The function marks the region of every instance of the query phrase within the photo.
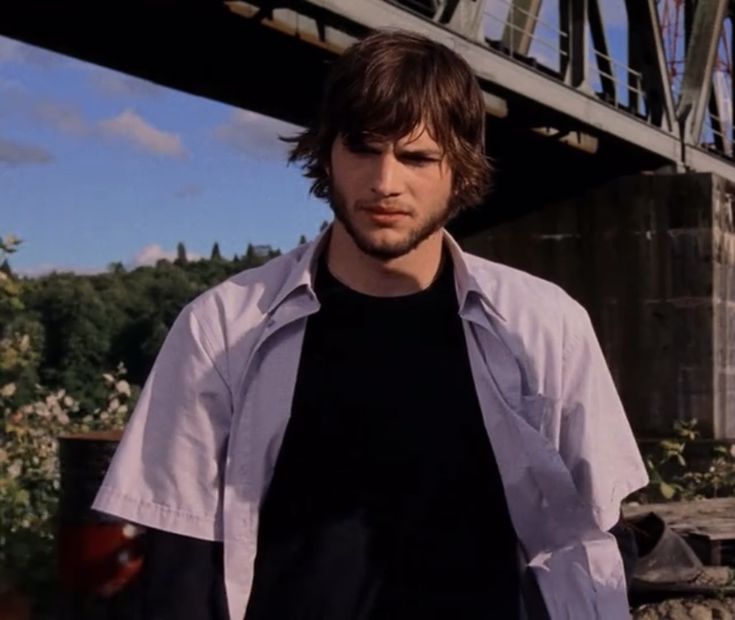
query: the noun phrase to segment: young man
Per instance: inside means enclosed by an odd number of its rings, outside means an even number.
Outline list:
[[[95,503],[97,509],[150,528],[148,617],[347,620],[458,618],[616,619],[629,617],[623,563],[612,529],[619,520],[621,499],[648,482],[643,464],[586,312],[555,285],[464,253],[442,227],[461,209],[478,204],[488,191],[489,166],[483,150],[485,105],[474,75],[463,60],[444,46],[410,33],[380,32],[363,39],[337,60],[329,77],[318,123],[295,140],[291,160],[303,162],[314,194],[330,201],[336,220],[317,240],[216,286],[186,307],[170,330]]]

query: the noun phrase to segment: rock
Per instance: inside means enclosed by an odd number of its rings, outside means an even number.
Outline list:
[[[655,604],[644,605],[636,609],[633,614],[633,620],[735,620],[735,599],[730,598],[718,599],[688,598],[686,599],[671,599]]]

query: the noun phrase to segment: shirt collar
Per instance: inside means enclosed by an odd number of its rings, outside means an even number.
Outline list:
[[[483,272],[483,285],[478,282],[478,272],[473,267],[472,261],[468,260],[468,255],[464,252],[456,241],[448,232],[444,229],[444,242],[449,249],[454,265],[455,285],[459,302],[460,314],[464,315],[476,301],[481,300],[489,311],[502,321],[506,320],[492,300],[497,286],[497,276],[489,271]]]
[[[478,282],[476,273],[463,250],[452,236],[444,229],[444,241],[450,252],[454,269],[455,286],[461,315],[471,311],[478,299],[484,301],[484,306],[500,320],[505,321],[503,316],[492,302],[493,293],[496,287],[496,277],[492,274],[483,274],[483,286]],[[324,251],[331,229],[331,224],[314,239],[296,250],[293,256],[294,264],[281,288],[268,309],[268,313],[272,314],[287,299],[296,294],[307,296],[313,301],[317,301],[314,285],[319,256]]]

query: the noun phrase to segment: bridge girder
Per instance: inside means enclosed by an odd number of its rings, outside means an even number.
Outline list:
[[[154,81],[303,124],[309,122],[328,60],[372,29],[395,25],[414,30],[443,42],[466,58],[477,74],[488,101],[488,113],[516,122],[523,118],[529,129],[570,144],[585,145],[589,152],[597,141],[617,141],[637,150],[648,168],[669,166],[716,172],[735,181],[735,171],[729,150],[731,135],[722,141],[720,156],[699,147],[701,129],[706,112],[723,117],[711,95],[713,59],[722,22],[729,12],[729,0],[689,0],[687,62],[681,98],[675,103],[655,0],[624,0],[629,19],[629,57],[628,80],[615,79],[599,0],[557,0],[560,20],[558,48],[562,58],[556,72],[529,57],[544,0],[510,0],[502,36],[491,41],[485,32],[489,0],[411,0],[411,6],[421,5],[421,11],[409,11],[409,0],[259,0],[224,2],[220,0],[156,0],[127,2],[117,18],[130,30],[123,36],[111,36],[99,19],[102,12],[93,2],[70,2],[61,7],[50,0],[39,0],[31,7],[23,0],[8,0],[0,5],[0,33],[116,68]],[[233,75],[215,62],[219,58],[243,58],[249,77],[267,88],[245,89]],[[159,54],[138,55],[130,40],[143,41],[153,49],[161,31],[168,31],[176,51],[169,53],[165,45]],[[197,41],[197,16],[207,15],[200,28],[222,28],[222,33],[204,33],[209,49],[187,50],[186,38]],[[88,15],[95,17],[100,34],[79,26]],[[601,91],[596,94],[588,74],[591,67],[598,71]],[[125,10],[141,12],[147,19],[133,18],[127,24]],[[592,44],[596,61],[587,67],[587,46]],[[298,97],[302,106],[296,106],[289,94],[295,90],[309,95]],[[266,65],[261,50],[273,50]],[[185,23],[181,33],[170,26]],[[179,64],[183,57],[189,65],[185,70]],[[39,12],[51,17],[40,22]],[[522,35],[511,40],[510,31]]]

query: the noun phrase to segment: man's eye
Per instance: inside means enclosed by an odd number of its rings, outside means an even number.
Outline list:
[[[427,165],[437,161],[429,157],[419,156],[408,156],[403,158],[408,162],[414,165]]]

